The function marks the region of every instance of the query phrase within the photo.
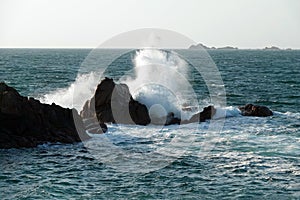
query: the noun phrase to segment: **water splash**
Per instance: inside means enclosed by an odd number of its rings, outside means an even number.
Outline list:
[[[43,96],[40,100],[41,102],[50,104],[54,103],[67,108],[75,108],[79,111],[81,110],[84,103],[93,96],[96,87],[100,80],[99,79],[99,74],[95,72],[90,72],[92,73],[78,75],[74,83],[73,83],[67,88],[61,88],[47,94]]]
[[[166,112],[167,113],[173,112],[175,116],[183,119],[187,119],[191,116],[192,112],[182,112],[183,107],[187,106],[197,107],[197,101],[193,89],[189,82],[189,71],[187,62],[174,52],[169,52],[156,49],[144,49],[136,52],[133,62],[134,62],[134,72],[135,76],[134,78],[127,76],[123,77],[121,81],[126,83],[129,87],[130,91],[135,99],[146,105],[149,110],[150,110],[152,106],[157,104],[161,105]],[[161,118],[162,113],[166,113],[153,108],[152,111],[156,110],[159,112],[151,114]]]
[[[173,112],[175,116],[184,119],[190,118],[193,113],[190,108],[188,113],[182,110],[186,107],[196,108],[198,104],[197,99],[192,87],[188,81],[189,71],[187,62],[174,52],[170,52],[154,49],[144,49],[136,52],[133,62],[134,67],[133,70],[135,77],[134,78],[126,75],[121,78],[119,82],[125,82],[129,87],[131,93],[135,99],[144,104],[152,111],[151,115],[158,118],[164,117],[165,113]],[[87,74],[79,74],[74,82],[68,88],[61,88],[47,94],[40,98],[41,102],[50,104],[55,103],[61,106],[69,108],[75,108],[79,111],[81,110],[85,102],[93,96],[97,85],[100,81],[101,73],[95,69],[93,71]],[[151,109],[152,106],[157,104],[162,106],[155,106],[162,109]],[[195,113],[196,109],[193,110]]]

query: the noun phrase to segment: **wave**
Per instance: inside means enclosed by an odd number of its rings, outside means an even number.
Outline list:
[[[151,112],[150,114],[160,118],[171,112],[173,112],[176,117],[183,119],[188,119],[193,113],[181,111],[183,107],[198,107],[197,99],[192,87],[187,80],[188,80],[188,64],[174,52],[170,52],[153,49],[145,49],[137,51],[133,60],[134,69],[133,70],[136,75],[134,79],[125,75],[119,81],[127,84],[133,97],[140,102],[146,105]],[[60,88],[45,95],[40,98],[41,102],[50,104],[54,103],[67,108],[76,108],[77,110],[81,110],[85,102],[93,96],[97,85],[100,82],[101,72],[93,71],[87,74],[79,74],[74,82],[68,88]],[[155,105],[159,105],[152,108]]]
[[[275,111],[274,113],[275,115],[279,115],[288,117],[296,119],[300,119],[300,113],[288,112],[290,111],[286,112],[279,112]]]
[[[41,102],[50,104],[54,103],[67,108],[74,108],[80,111],[85,102],[92,97],[95,91],[95,89],[100,80],[99,79],[100,75],[96,72],[92,72],[88,74],[82,74],[78,75],[74,83],[72,83],[69,87],[65,88],[61,88],[44,95],[44,96],[40,98]]]
[[[146,105],[149,111],[151,118],[161,118],[166,117],[168,113],[174,113],[174,116],[186,121],[194,114],[202,110],[205,106],[210,105],[210,99],[206,98],[202,102],[198,102],[197,98],[192,86],[189,82],[189,67],[186,61],[174,52],[164,51],[156,49],[144,49],[136,51],[133,61],[134,66],[133,70],[135,74],[134,78],[124,75],[119,81],[127,84],[134,99]],[[86,101],[92,97],[96,88],[100,81],[101,73],[96,71],[85,74],[79,74],[74,82],[68,88],[61,88],[44,95],[39,101],[50,104],[54,103],[67,108],[76,108],[79,112]],[[239,109],[231,106],[227,107],[216,107],[216,112],[212,119],[219,119],[231,117],[238,117],[242,115]],[[284,113],[287,115],[294,115],[291,113]]]
[[[188,119],[193,114],[190,112],[182,112],[182,108],[186,106],[197,107],[198,103],[195,93],[190,83],[188,82],[189,78],[189,69],[186,61],[178,56],[175,52],[171,52],[154,49],[144,49],[136,52],[134,59],[133,58],[135,78],[125,76],[120,80],[127,84],[133,97],[140,102],[146,105],[151,113],[149,115],[160,118],[171,112],[175,114],[173,115],[182,119]]]

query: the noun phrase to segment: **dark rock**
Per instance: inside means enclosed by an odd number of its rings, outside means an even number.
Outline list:
[[[157,118],[152,116],[151,119],[151,124],[156,125],[163,125],[167,126],[168,125],[179,124],[181,123],[181,119],[176,117],[175,116],[173,112],[169,112],[171,113],[168,113],[168,115],[160,118]]]
[[[175,117],[173,112],[172,112],[168,114],[167,117],[165,125],[180,124],[181,123],[181,119],[180,119],[176,117]]]
[[[247,104],[244,106],[239,107],[239,108],[244,116],[254,116],[263,117],[272,116],[273,114],[273,113],[268,107],[264,106],[255,105],[251,104]]]
[[[132,98],[128,86],[125,84],[116,84],[113,79],[105,78],[97,87],[94,97],[90,100],[86,102],[80,115],[84,118],[89,117],[96,116],[100,124],[108,123],[129,124],[145,125],[149,124],[151,120],[149,116],[147,107]]]
[[[216,112],[216,108],[215,110],[214,106],[208,106],[206,107],[199,113],[194,114],[189,120],[184,123],[186,123],[203,122],[212,118],[212,117]]]
[[[94,96],[91,100],[87,100],[84,105],[82,111],[80,111],[80,116],[85,119],[88,118],[94,118],[96,117],[95,106],[95,101]]]
[[[275,51],[282,50],[280,48],[275,46],[270,46],[272,47],[266,47],[262,50]]]
[[[41,103],[33,98],[22,97],[14,88],[8,86],[4,83],[0,83],[0,148],[12,148],[31,147],[35,147],[40,144],[50,142],[54,143],[58,142],[63,143],[72,143],[81,141],[90,138],[85,132],[85,128],[81,118],[75,109],[66,109],[54,104],[50,105]]]
[[[100,125],[100,130],[98,131],[101,131],[103,133],[107,132],[108,128],[106,124],[102,123],[98,124]]]

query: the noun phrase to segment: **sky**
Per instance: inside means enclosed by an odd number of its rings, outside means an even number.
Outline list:
[[[274,45],[283,48],[289,48],[300,49],[300,0],[294,0],[80,0],[0,0],[0,48],[11,47],[62,48],[94,48],[114,36],[124,32],[142,28],[154,28],[167,29],[180,33],[197,42],[210,46],[220,47],[229,45],[241,48],[261,48]]]

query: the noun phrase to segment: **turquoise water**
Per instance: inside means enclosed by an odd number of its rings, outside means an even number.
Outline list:
[[[221,131],[212,131],[208,129],[210,122],[201,123],[199,127],[194,124],[181,126],[172,126],[164,128],[109,125],[109,134],[95,136],[87,142],[73,145],[47,144],[31,149],[20,149],[0,150],[0,199],[7,199],[203,199],[237,198],[242,199],[300,199],[300,51],[244,51],[209,51],[210,56],[219,68],[226,91],[227,105],[236,106],[251,103],[269,106],[276,114],[271,117],[263,118],[235,117],[226,119]],[[64,50],[30,49],[0,49],[0,80],[14,87],[23,95],[36,97],[42,100],[48,94],[58,98],[57,92],[69,88],[76,80],[77,74],[87,74],[91,71],[85,71],[79,67],[90,51],[86,49],[80,50],[68,49]],[[128,54],[112,63],[112,70],[107,72],[111,77],[115,72],[118,76],[123,68],[131,66],[132,54]],[[207,89],[200,80],[192,82],[193,88],[199,93],[200,107],[205,105]],[[103,59],[109,58],[111,50],[103,50]],[[194,55],[198,52],[182,50],[186,54]],[[208,149],[204,148],[205,144],[210,144]]]

